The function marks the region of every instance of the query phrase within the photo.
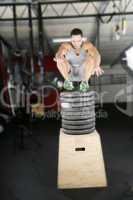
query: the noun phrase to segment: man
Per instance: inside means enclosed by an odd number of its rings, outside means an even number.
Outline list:
[[[92,43],[88,41],[84,41],[83,36],[83,34],[81,30],[77,28],[76,28],[71,31],[71,42],[69,43],[62,43],[57,52],[55,58],[56,63],[57,61],[57,66],[60,72],[64,78],[65,80],[64,88],[65,87],[71,90],[74,88],[73,84],[74,82],[78,82],[80,83],[80,87],[81,89],[84,84],[88,89],[88,81],[93,74],[95,74],[98,76],[102,75],[105,72],[101,69],[100,65],[101,61],[101,57],[97,49],[93,45]]]

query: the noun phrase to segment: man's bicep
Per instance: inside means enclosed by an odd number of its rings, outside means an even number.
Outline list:
[[[65,56],[68,50],[68,45],[64,43],[62,43],[59,48],[56,54],[56,58],[58,59],[59,58],[65,58]]]
[[[88,52],[88,56],[91,56],[94,60],[95,58],[96,64],[96,65],[100,65],[101,61],[101,56],[98,50],[92,43],[88,42],[88,44],[86,44],[86,51]]]
[[[100,54],[96,47],[90,42],[86,42],[84,46],[85,49],[90,56],[100,56]]]

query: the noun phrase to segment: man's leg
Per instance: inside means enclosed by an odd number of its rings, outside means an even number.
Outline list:
[[[88,81],[91,77],[94,72],[95,66],[94,60],[90,59],[88,59],[88,62],[87,60],[85,64],[84,62],[83,68],[84,72],[82,72],[83,74],[83,81]]]
[[[80,73],[82,82],[81,82],[79,90],[82,92],[87,92],[89,90],[89,86],[88,82],[92,75],[94,71],[94,65],[95,67],[94,62],[92,59],[88,59],[81,67],[80,69]]]
[[[65,79],[64,84],[64,89],[69,90],[70,90],[70,91],[74,89],[74,87],[72,81],[69,80],[70,78],[71,67],[67,60],[65,59],[59,59],[55,62],[57,62],[57,65],[58,69],[64,78]]]
[[[61,74],[64,78],[66,80],[68,80],[70,75],[70,66],[68,62],[66,61],[68,60],[62,59],[58,59],[57,62],[57,67]]]

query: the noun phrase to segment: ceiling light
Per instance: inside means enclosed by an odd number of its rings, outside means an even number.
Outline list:
[[[59,43],[66,42],[70,42],[71,40],[71,38],[53,38],[52,41],[54,43]],[[85,37],[83,37],[83,41],[86,41],[88,39]]]

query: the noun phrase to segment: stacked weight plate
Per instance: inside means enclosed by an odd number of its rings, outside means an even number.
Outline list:
[[[64,133],[69,134],[87,134],[93,132],[95,129],[95,95],[94,91],[85,92],[83,93],[79,92],[75,91],[77,92],[63,92],[60,94],[61,108],[62,122],[62,126]]]

